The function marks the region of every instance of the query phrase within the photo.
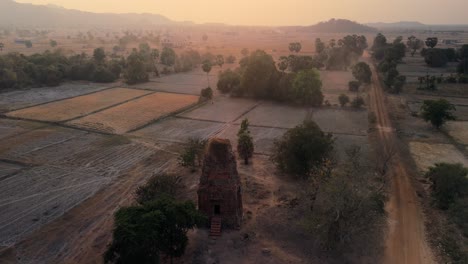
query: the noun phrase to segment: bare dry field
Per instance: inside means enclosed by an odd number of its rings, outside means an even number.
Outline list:
[[[38,128],[45,125],[42,125],[44,124],[34,122],[26,121],[10,120],[6,119],[0,119],[0,140],[3,139],[20,134],[21,134],[32,129]]]
[[[155,82],[168,84],[191,85],[203,88],[210,86],[215,89],[217,82],[217,74],[210,74],[208,78],[206,74],[207,73],[194,71],[194,72],[165,75],[159,78],[152,78],[151,80]],[[209,78],[209,86],[208,84],[208,80]]]
[[[448,133],[448,134],[460,143],[464,145],[468,145],[468,122],[464,121],[451,121],[446,124],[444,128]]]
[[[456,72],[457,63],[448,63],[447,67],[437,68],[430,67],[425,63],[424,58],[417,52],[414,57],[407,53],[407,56],[403,60],[403,64],[399,64],[396,69],[403,75],[407,76],[407,81],[413,83],[418,82],[418,77],[429,75],[440,75],[442,74],[447,75]]]
[[[181,113],[179,116],[192,119],[211,121],[226,122],[232,122],[236,120],[241,117],[248,112],[258,104],[258,102],[248,99],[231,98],[224,96],[214,99],[212,103],[208,103],[200,107],[188,112]]]
[[[420,171],[426,172],[428,168],[438,163],[444,162],[449,163],[460,163],[464,165],[464,166],[468,166],[468,159],[457,149],[453,145],[447,144],[432,144],[421,142],[414,141],[409,143],[410,150],[417,165]]]
[[[296,126],[300,124],[306,118],[307,114],[310,110],[306,108],[300,107],[296,107],[285,105],[277,104],[269,102],[263,102],[240,118],[234,123],[240,124],[243,119],[246,118],[248,119],[250,124],[256,126],[274,127],[281,128],[291,128]]]
[[[141,127],[164,116],[197,103],[199,98],[198,96],[163,93],[155,93],[150,95],[134,100],[128,102],[109,109],[68,122],[68,124],[74,126],[96,131],[100,131],[108,133],[121,134]]]
[[[312,116],[313,120],[320,126],[323,131],[332,133],[341,134],[359,135],[362,136],[367,135],[368,125],[368,116],[367,111],[363,110],[359,110],[349,109],[345,110],[341,108],[324,108],[322,109],[315,109]]]
[[[174,93],[185,94],[196,95],[200,95],[202,89],[206,88],[203,86],[187,84],[179,84],[161,83],[152,81],[147,83],[130,86],[131,88],[135,88],[155,91],[162,92]]]
[[[171,117],[166,119],[161,120],[145,127],[144,128],[131,133],[132,136],[140,137],[156,141],[180,142],[184,142],[189,138],[196,138],[207,139],[219,133],[226,125],[220,122],[216,122],[186,119],[184,118]]]
[[[82,95],[99,91],[107,88],[113,86],[113,84],[105,84],[107,85],[93,83],[89,84],[77,83],[68,83],[55,87],[47,87],[23,89],[1,93],[0,100],[0,112],[4,112],[32,106],[49,102]]]
[[[115,88],[73,98],[72,98],[23,109],[7,113],[7,116],[34,120],[60,122],[72,119],[89,114],[96,111],[127,101],[131,99],[151,93],[147,91],[122,88]]]
[[[350,81],[355,80],[355,79],[350,71],[320,71],[320,73],[322,81],[322,89],[324,93],[334,93],[336,94],[345,93],[349,90],[348,88],[348,84]]]

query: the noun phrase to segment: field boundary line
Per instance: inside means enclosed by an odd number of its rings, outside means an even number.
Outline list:
[[[176,94],[179,95],[186,95],[199,96],[200,94],[200,93],[196,94],[194,93],[190,93],[176,92],[168,91],[157,89],[146,88],[136,87],[126,86],[128,87],[122,87],[125,88],[134,90],[151,91],[149,92],[160,93]],[[201,92],[201,88],[200,91]]]
[[[210,100],[206,100],[206,101],[194,103],[182,108],[178,109],[174,111],[158,117],[138,127],[131,129],[124,133],[124,134],[131,133],[144,128],[153,124],[159,121],[163,120],[172,116],[174,116],[187,111],[191,111],[207,103]]]
[[[104,91],[121,87],[122,86],[117,85],[116,86],[112,86],[108,87],[95,91],[94,91],[87,93],[73,96],[59,99],[54,100],[37,104],[32,105],[18,108],[9,110],[7,111],[1,112],[3,115],[10,112],[18,111],[26,109],[44,105],[51,103],[57,102],[69,99],[71,99],[83,96],[89,95],[100,92]],[[36,88],[39,89],[41,88]]]
[[[253,106],[248,109],[244,112],[239,115],[238,117],[228,123],[232,123],[235,124],[235,122],[252,111],[256,108],[264,103],[263,101],[257,101],[257,103]]]

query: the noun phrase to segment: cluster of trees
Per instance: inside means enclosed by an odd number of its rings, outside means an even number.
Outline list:
[[[383,81],[386,87],[386,90],[392,93],[400,93],[402,89],[406,82],[406,76],[400,75],[397,69],[397,64],[405,57],[406,47],[402,42],[404,38],[400,37],[396,38],[392,43],[387,43],[387,39],[383,34],[379,33],[374,39],[374,43],[372,49],[374,58],[379,61],[378,70],[383,76]]]
[[[263,99],[270,99],[304,105],[317,106],[323,104],[323,95],[321,91],[322,84],[319,72],[311,66],[296,72],[287,73],[283,71],[278,71],[273,57],[260,49],[243,58],[240,62],[240,68],[234,71],[228,70],[221,73],[219,79],[217,86],[219,91],[223,93],[231,93],[232,95],[258,98]]]
[[[345,70],[361,57],[364,51],[368,46],[366,36],[348,35],[343,38],[336,41],[335,39],[331,39],[328,44],[324,43],[319,37],[315,41],[315,45],[316,53],[315,60],[322,65],[328,70]]]
[[[306,119],[302,124],[287,131],[280,139],[276,140],[271,158],[279,171],[296,179],[306,179],[309,185],[306,203],[310,209],[304,222],[308,229],[315,237],[320,239],[321,244],[325,249],[330,250],[343,256],[352,251],[362,250],[359,246],[366,247],[363,243],[372,243],[372,236],[379,232],[384,224],[384,197],[379,189],[373,186],[371,178],[373,174],[363,163],[358,146],[345,151],[349,159],[338,167],[337,158],[334,149],[334,139],[331,134],[324,133],[316,123],[310,120]]]
[[[125,60],[108,60],[103,49],[99,48],[94,51],[93,56],[87,56],[85,53],[66,57],[60,49],[52,52],[48,51],[41,54],[36,54],[29,56],[16,53],[10,53],[0,57],[0,89],[11,88],[18,88],[32,86],[56,86],[66,80],[84,80],[98,82],[112,82],[120,77],[122,70],[126,63]]]
[[[466,74],[451,74],[447,76],[445,76],[442,74],[438,76],[430,75],[422,76],[418,77],[419,84],[418,89],[421,90],[437,90],[437,86],[438,84],[447,83],[457,83],[464,84],[468,83],[468,75]]]
[[[113,239],[104,255],[104,263],[160,263],[161,258],[170,258],[179,257],[183,255],[188,244],[187,232],[195,227],[206,223],[206,217],[197,210],[195,204],[191,201],[180,202],[175,199],[182,188],[179,177],[174,175],[160,174],[156,174],[143,186],[139,187],[135,193],[137,205],[120,208],[115,214],[114,219],[114,224]]]

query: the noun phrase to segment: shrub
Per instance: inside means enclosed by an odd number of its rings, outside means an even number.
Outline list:
[[[461,164],[455,164],[439,163],[432,167],[428,169],[430,170],[426,173],[426,177],[432,182],[431,191],[432,189],[431,196],[438,207],[445,210],[450,208],[459,199],[468,196],[468,169],[463,167]]]
[[[445,50],[441,49],[428,49],[426,53],[424,57],[425,57],[425,62],[431,67],[445,67],[448,62],[448,58],[447,58]]]
[[[207,87],[207,88],[201,90],[201,97],[204,98],[211,100],[213,97],[213,89],[212,91],[211,87]]]
[[[241,82],[241,78],[240,75],[235,72],[229,69],[220,73],[217,85],[217,89],[222,93],[229,93],[237,89],[238,89],[239,86]]]
[[[101,67],[98,67],[94,73],[93,77],[93,81],[100,83],[106,83],[113,82],[116,80],[116,76],[108,69],[104,67],[100,66]]]
[[[357,108],[358,108],[362,107],[365,103],[364,99],[362,97],[358,96],[356,97],[355,97],[351,103],[352,107]]]
[[[425,100],[421,106],[422,116],[426,122],[430,122],[432,125],[438,129],[448,120],[455,120],[455,117],[452,112],[456,110],[454,105],[444,99],[440,99],[438,100]]]
[[[353,92],[357,92],[359,89],[361,84],[359,83],[361,82],[355,81],[351,81],[348,83],[349,91]]]
[[[174,198],[178,195],[180,191],[183,186],[181,177],[175,175],[162,173],[158,173],[153,175],[144,185],[138,187],[134,195],[137,202],[141,205],[149,203],[154,201],[165,196],[168,196]]]
[[[202,160],[204,152],[204,150],[207,142],[208,141],[197,138],[189,138],[187,141],[183,151],[180,155],[179,158],[179,164],[184,167],[190,167],[192,171],[195,171],[198,166],[199,168],[202,164]]]
[[[342,107],[343,107],[348,103],[349,103],[350,100],[348,96],[344,94],[341,94],[338,99],[339,99],[339,102]]]

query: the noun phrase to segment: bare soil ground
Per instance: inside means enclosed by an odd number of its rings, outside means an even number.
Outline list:
[[[367,111],[363,110],[357,110],[350,108],[345,109],[341,108],[325,108],[319,109],[313,111],[312,119],[321,127],[323,131],[328,132],[340,134],[361,135],[359,136],[367,135],[368,125],[368,116]]]
[[[446,124],[444,128],[447,132],[447,133],[461,144],[466,145],[468,145],[468,122],[464,121],[451,121]]]
[[[243,119],[246,117],[251,125],[260,126],[270,127],[287,128],[291,128],[296,126],[301,123],[305,119],[307,115],[310,110],[302,107],[295,107],[286,105],[282,105],[268,102],[263,102],[240,118],[236,120],[235,124],[240,124]]]
[[[147,91],[122,88],[115,88],[99,92],[59,101],[23,109],[7,113],[6,116],[35,120],[59,122],[69,120],[95,112],[100,110],[150,93]]]
[[[155,93],[128,102],[97,113],[86,116],[69,122],[68,124],[73,126],[80,127],[95,131],[100,131],[109,133],[122,134],[141,127],[151,122],[178,110],[191,106],[198,102],[199,98],[198,96],[163,93]]]
[[[69,83],[54,87],[33,88],[17,90],[2,93],[0,97],[0,112],[5,112],[40,104],[86,94],[91,93],[114,86],[116,84],[74,83]]]
[[[258,104],[258,102],[248,99],[228,98],[230,97],[221,96],[206,104],[192,111],[182,113],[178,116],[192,119],[223,122],[232,122],[236,120],[241,117],[248,112]]]
[[[431,144],[420,142],[410,142],[410,150],[421,172],[426,172],[429,167],[433,166],[437,163],[445,162],[448,163],[460,163],[464,165],[464,166],[468,166],[468,160],[457,148],[450,144]]]

